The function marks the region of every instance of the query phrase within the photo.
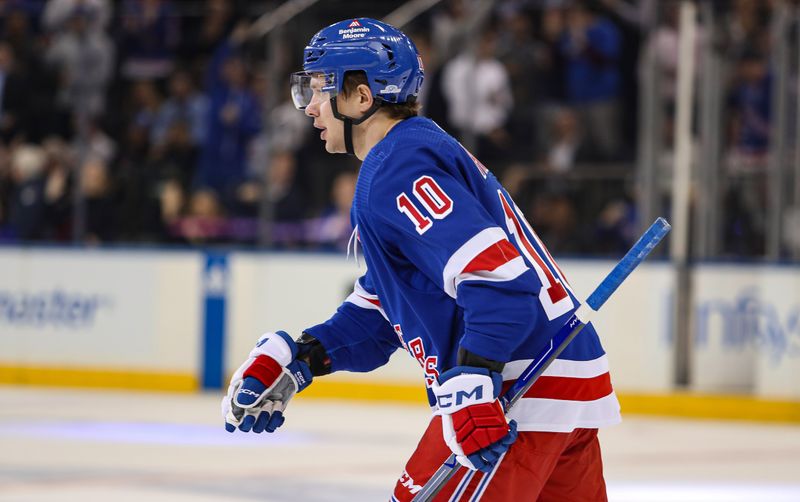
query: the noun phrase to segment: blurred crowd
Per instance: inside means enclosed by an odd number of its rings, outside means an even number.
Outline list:
[[[270,61],[270,44],[252,36],[252,21],[281,2],[142,0],[0,0],[0,242],[185,243],[264,243],[285,248],[344,249],[351,233],[349,213],[359,163],[353,158],[326,155],[308,120],[288,103],[287,75],[300,65],[303,44],[317,28],[356,13],[343,2],[326,2],[328,10],[313,12],[282,34],[289,49],[281,62]],[[668,120],[674,108],[674,79],[677,63],[677,3],[646,0],[506,0],[489,3],[465,0],[446,0],[405,27],[419,47],[427,74],[421,97],[423,112],[457,137],[502,180],[552,250],[562,254],[616,254],[628,246],[638,230],[635,185],[641,55],[648,50],[655,53],[663,74],[663,101]],[[725,87],[727,115],[724,143],[733,163],[751,165],[763,160],[769,145],[771,117],[768,25],[771,1],[732,0],[724,12],[729,36],[724,45],[737,67]],[[731,244],[751,242],[760,229],[737,197],[728,212]],[[370,4],[380,12],[387,13],[401,1]],[[736,253],[759,252],[743,244]],[[281,76],[269,75],[267,69],[281,68]]]

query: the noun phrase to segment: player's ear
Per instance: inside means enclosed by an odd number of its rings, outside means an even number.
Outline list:
[[[358,103],[362,111],[366,111],[372,106],[374,99],[371,91],[368,85],[364,84],[360,84],[357,88],[357,92],[359,100]]]

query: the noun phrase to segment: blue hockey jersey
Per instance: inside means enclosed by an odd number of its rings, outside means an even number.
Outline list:
[[[305,330],[320,341],[331,357],[332,371],[370,371],[386,363],[395,349],[404,348],[420,363],[428,386],[444,371],[456,365],[457,350],[461,347],[486,358],[506,363],[503,373],[505,386],[512,383],[579,305],[565,278],[517,206],[495,178],[478,160],[428,118],[412,117],[399,123],[366,155],[358,177],[351,217],[367,266],[367,273],[356,281],[354,290],[329,321]],[[567,432],[577,428],[592,428],[619,422],[619,405],[611,385],[606,357],[594,328],[590,324],[578,335],[516,405],[508,416],[517,420],[520,430]]]

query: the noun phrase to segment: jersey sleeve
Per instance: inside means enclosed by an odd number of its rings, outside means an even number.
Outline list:
[[[368,199],[370,215],[379,220],[380,235],[384,246],[402,256],[451,297],[463,311],[465,328],[459,346],[486,358],[503,362],[510,360],[512,353],[530,333],[537,317],[536,278],[506,233],[496,222],[457,169],[447,167],[441,153],[431,149],[420,148],[400,154],[375,174]]]
[[[353,291],[342,304],[334,315],[324,323],[309,328],[304,331],[319,340],[331,359],[331,371],[368,372],[387,363],[393,352],[402,344],[389,323],[367,272],[364,276],[356,280]]]

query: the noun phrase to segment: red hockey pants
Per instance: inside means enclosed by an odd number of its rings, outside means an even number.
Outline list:
[[[492,472],[484,473],[463,468],[448,482],[436,498],[434,502],[463,502],[480,500],[486,502],[603,502],[607,501],[597,429],[577,429],[570,433],[532,432],[521,432],[517,439]],[[434,417],[407,464],[403,474],[396,484],[392,500],[402,502],[411,501],[413,497],[451,453],[443,440],[440,417]]]

